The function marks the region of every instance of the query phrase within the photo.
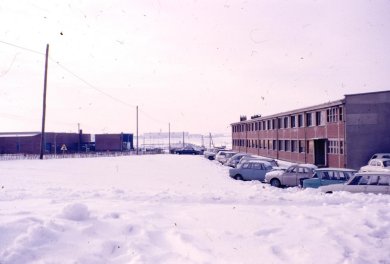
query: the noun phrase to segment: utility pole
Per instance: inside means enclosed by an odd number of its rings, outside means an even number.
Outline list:
[[[171,143],[170,138],[171,140],[170,135],[170,123],[168,123],[168,138],[169,140],[168,145],[169,143],[168,148],[170,154],[171,151]]]
[[[138,106],[136,106],[136,136],[137,140],[136,149],[136,155],[138,155],[138,138],[139,140],[138,133]]]
[[[45,125],[46,107],[46,100],[47,82],[48,63],[49,44],[47,44],[46,49],[45,69],[44,80],[44,84],[43,103],[43,108],[42,121],[41,140],[41,144],[40,157],[41,161],[43,159],[45,142]]]

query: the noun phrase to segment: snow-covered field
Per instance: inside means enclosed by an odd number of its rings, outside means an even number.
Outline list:
[[[316,190],[278,189],[256,182],[240,182],[229,178],[227,168],[198,156],[156,155],[152,156],[132,156],[108,158],[0,161],[0,263],[231,263],[390,263],[390,196],[382,195],[338,193],[325,196]]]

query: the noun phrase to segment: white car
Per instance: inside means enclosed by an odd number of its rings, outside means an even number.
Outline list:
[[[277,170],[269,172],[265,175],[265,182],[270,184],[275,187],[290,187],[302,185],[302,180],[311,178],[314,174],[314,170],[317,169],[317,166],[310,164],[296,164],[291,166],[285,171],[281,170]]]
[[[228,159],[232,157],[233,155],[237,154],[237,152],[231,151],[220,151],[216,154],[215,159],[216,160],[222,164],[226,163]]]
[[[361,173],[356,173],[349,181],[344,184],[334,184],[325,186],[321,186],[319,189],[323,192],[328,193],[332,193],[336,191],[346,191],[356,193],[356,192],[371,193],[375,193],[390,194],[390,172],[363,172]]]
[[[380,158],[376,158],[378,159],[371,159],[367,165],[360,168],[359,172],[378,172],[382,171],[386,172],[390,172],[390,159]]]

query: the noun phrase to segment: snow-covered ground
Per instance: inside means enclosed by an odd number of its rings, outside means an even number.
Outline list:
[[[382,195],[339,193],[324,195],[315,190],[301,190],[297,188],[279,189],[256,182],[243,182],[229,179],[227,168],[200,156],[168,155],[50,160],[20,160],[0,162],[0,263],[231,263],[390,263],[390,196]]]

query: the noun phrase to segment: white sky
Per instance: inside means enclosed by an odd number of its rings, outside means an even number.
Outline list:
[[[289,1],[284,0],[222,1],[104,1],[100,0],[72,1],[27,1],[1,0],[0,8],[0,131],[39,131],[41,124],[44,65],[44,56],[6,43],[44,53],[48,42],[50,46],[46,131],[76,131],[78,122],[85,133],[120,132],[135,132],[135,105],[140,107],[140,132],[167,131],[169,121],[172,131],[188,131],[192,133],[230,132],[230,123],[238,121],[240,115],[271,114],[343,98],[344,94],[388,90],[390,61],[389,45],[390,17],[390,1],[347,0]]]

